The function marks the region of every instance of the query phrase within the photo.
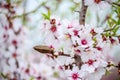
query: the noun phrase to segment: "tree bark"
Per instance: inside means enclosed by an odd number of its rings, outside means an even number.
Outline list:
[[[82,0],[82,6],[79,13],[79,24],[81,25],[85,25],[85,19],[87,8],[87,6],[85,6],[84,0]]]

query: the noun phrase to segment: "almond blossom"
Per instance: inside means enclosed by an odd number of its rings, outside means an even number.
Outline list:
[[[105,50],[106,44],[110,45],[113,44],[109,42],[109,38],[105,40],[102,39],[104,39],[102,33],[103,33],[103,29],[102,28],[98,28],[92,27],[88,25],[85,26],[81,25],[74,25],[74,24],[79,24],[76,22],[73,24],[68,23],[68,25],[65,24],[65,25],[60,22],[63,25],[60,27],[58,27],[58,31],[55,32],[58,33],[56,41],[52,40],[46,36],[46,40],[48,40],[49,41],[45,41],[45,45],[48,45],[48,42],[52,44],[57,44],[52,47],[58,48],[53,50],[55,50],[54,56],[55,54],[56,58],[54,58],[55,62],[61,66],[63,71],[69,80],[80,80],[84,79],[89,75],[96,73],[97,74],[101,74],[95,79],[100,79],[105,73],[105,67],[107,67],[108,63],[109,60],[110,62],[110,58],[108,61],[108,57],[110,57],[110,54],[108,53],[111,48],[109,47],[108,49]],[[58,44],[54,43],[57,41],[60,43]],[[72,57],[75,60],[71,61]],[[59,54],[61,51],[63,55]],[[68,54],[68,56],[65,56],[65,54]],[[102,72],[98,70],[102,70],[104,72]],[[62,28],[62,26],[64,30],[61,30]],[[107,54],[106,51],[106,50],[107,50]],[[58,45],[59,47],[57,47]],[[60,47],[61,45],[62,47]],[[61,56],[61,60],[60,58]],[[48,23],[49,25],[49,22]],[[59,32],[60,31],[60,34]],[[54,35],[54,32],[53,33]],[[61,44],[62,42],[62,45]],[[65,57],[62,57],[63,56]]]
[[[0,60],[0,80],[2,79],[17,80],[101,80],[102,76],[106,74],[107,70],[111,70],[112,66],[118,69],[118,73],[120,74],[120,61],[115,59],[112,54],[114,54],[115,52],[114,50],[115,46],[116,46],[120,47],[119,43],[120,43],[119,35],[118,37],[115,32],[114,30],[113,32],[114,34],[108,30],[104,30],[104,28],[90,25],[85,23],[81,24],[78,20],[69,20],[65,19],[61,20],[59,17],[49,15],[48,17],[45,13],[43,17],[47,16],[46,20],[42,19],[38,29],[36,30],[39,32],[33,32],[35,36],[40,34],[42,38],[42,43],[36,42],[36,43],[41,45],[36,47],[38,48],[37,50],[35,46],[33,51],[32,46],[37,45],[32,43],[36,41],[37,40],[33,41],[28,38],[30,35],[28,30],[26,30],[26,26],[22,27],[24,26],[20,24],[15,24],[15,21],[11,22],[8,18],[14,19],[15,12],[10,11],[14,6],[5,2],[4,5],[0,5],[0,7],[4,8],[9,10],[8,11],[3,17],[2,15],[3,20],[0,19],[1,20],[0,29]],[[102,11],[109,9],[111,9],[111,4],[114,0],[84,0],[85,2],[85,6],[87,6],[98,12],[101,10]],[[76,3],[78,3],[81,1],[79,0],[72,0]],[[49,9],[46,5],[44,6],[48,9]],[[43,45],[44,47],[46,49],[43,49]],[[116,54],[120,52],[116,52],[117,53]],[[26,49],[29,48],[31,49]]]

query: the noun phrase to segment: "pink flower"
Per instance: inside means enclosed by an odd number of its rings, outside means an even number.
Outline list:
[[[85,5],[86,5],[93,8],[92,10],[98,10],[99,12],[100,9],[105,10],[106,8],[106,10],[111,8],[111,6],[107,1],[99,0],[85,0]]]
[[[72,79],[74,80],[78,80],[79,76],[79,74],[77,73],[73,73],[72,75]]]
[[[51,26],[50,30],[53,32],[56,32],[57,30],[58,29],[54,26]]]
[[[92,46],[93,42],[92,37],[93,36],[88,33],[79,33],[80,38],[77,38],[77,42],[79,45],[79,46],[83,47],[87,47]]]
[[[80,70],[79,70],[77,66],[73,66],[73,69],[71,70],[66,70],[65,73],[68,79],[69,80],[82,80],[82,78],[85,74],[85,72],[84,72]]]

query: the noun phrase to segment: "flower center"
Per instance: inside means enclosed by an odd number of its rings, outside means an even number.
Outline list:
[[[81,39],[81,44],[84,45],[88,44],[87,43],[87,42],[84,38],[82,41]]]
[[[25,71],[28,75],[30,71],[28,67]]]
[[[52,49],[54,49],[54,46],[52,45],[48,46]]]
[[[95,60],[89,59],[87,63],[89,64],[87,65],[93,65],[94,61]]]
[[[111,38],[110,39],[111,43],[114,44],[116,42],[115,39]]]
[[[73,73],[72,75],[72,79],[75,80],[77,80],[78,77],[79,79],[79,77],[78,73]]]
[[[17,45],[17,41],[15,39],[14,41],[13,39],[12,44],[16,46]]]
[[[74,35],[77,36],[78,36],[78,30],[73,30]]]
[[[99,4],[101,1],[102,0],[94,0],[95,3]]]
[[[94,36],[95,35],[97,34],[94,29],[91,29],[90,33]]]
[[[15,54],[14,52],[12,55],[13,58],[16,58],[17,56],[16,52]]]
[[[82,52],[78,49],[74,51],[77,53],[81,53]]]
[[[50,24],[55,24],[56,22],[56,20],[55,19],[51,19],[50,22]]]
[[[102,48],[101,47],[97,47],[96,46],[97,50],[102,51]]]
[[[8,36],[5,34],[4,33],[3,38],[6,38]]]
[[[54,26],[53,26],[49,29],[53,32],[57,31],[57,28]]]

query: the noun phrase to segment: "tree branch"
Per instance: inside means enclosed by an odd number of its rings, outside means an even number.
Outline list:
[[[120,7],[120,4],[118,4],[114,2],[112,4],[116,5]]]
[[[39,45],[32,47],[35,48],[33,49],[43,54],[48,54],[46,53],[51,54],[54,56],[57,56],[53,53],[55,53],[54,49],[50,48],[49,46],[43,45]],[[62,51],[59,55],[58,53],[58,56],[65,56],[70,57],[70,55],[68,54],[64,54]]]
[[[79,13],[79,24],[82,25],[80,24],[85,25],[85,17],[87,9],[87,6],[85,6],[84,0],[82,0],[82,6]]]
[[[120,6],[120,4],[119,4],[115,2],[105,1],[112,5]]]
[[[12,17],[12,19],[19,18],[23,16],[26,16],[32,13],[35,13],[40,7],[44,6],[46,2],[43,3],[39,5],[37,6],[39,7],[37,7],[33,10],[29,12],[21,14],[22,15],[17,15]]]
[[[115,29],[116,27],[116,25],[114,25],[113,28],[105,30],[103,31],[106,32],[111,31]]]

